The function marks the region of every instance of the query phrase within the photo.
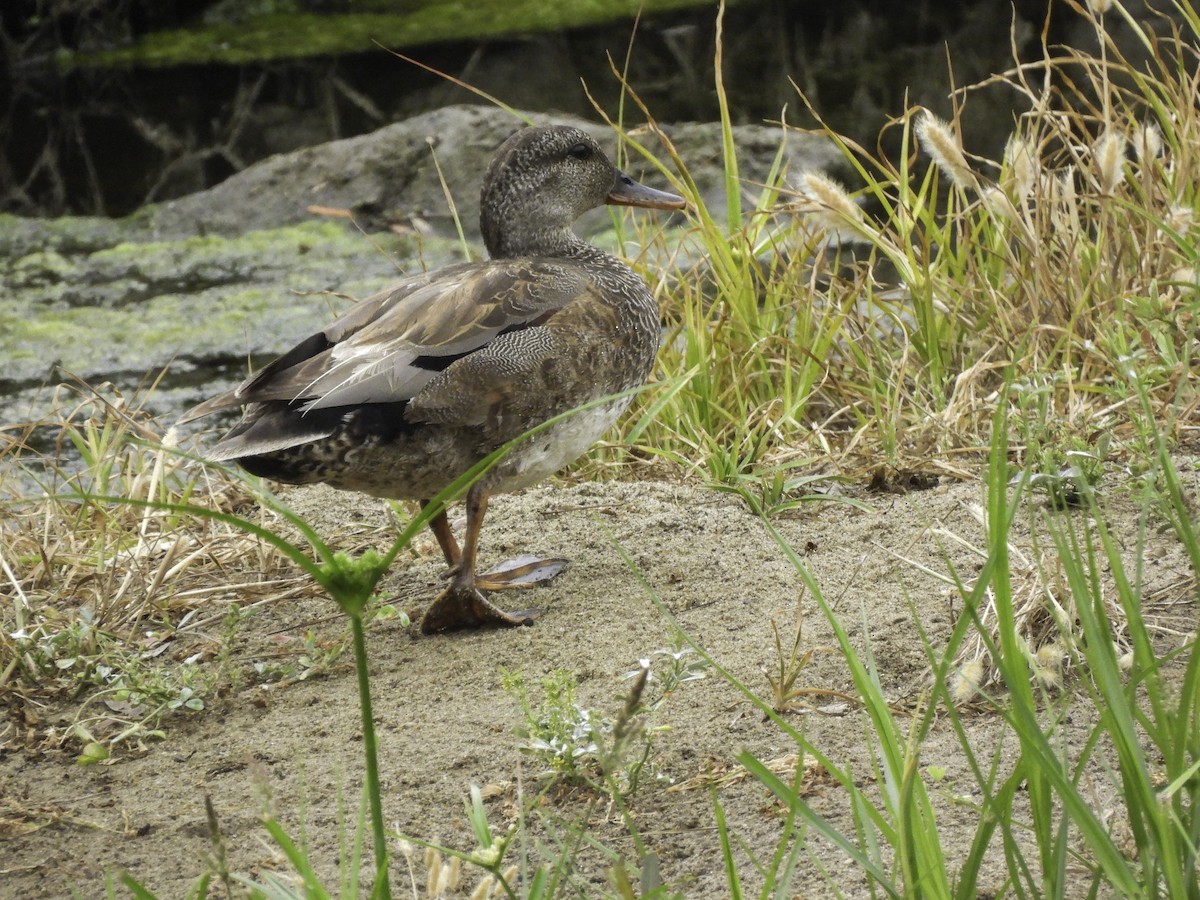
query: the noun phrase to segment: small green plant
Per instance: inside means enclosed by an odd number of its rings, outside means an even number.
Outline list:
[[[628,803],[647,775],[655,775],[651,757],[654,738],[665,729],[650,725],[649,719],[682,685],[705,678],[709,664],[677,635],[670,646],[653,651],[624,676],[630,684],[618,712],[611,718],[582,706],[575,697],[578,686],[574,673],[560,669],[540,679],[541,699],[534,701],[524,675],[512,670],[501,672],[501,684],[521,709],[525,721],[516,730],[522,740],[521,749],[541,761],[550,777],[539,797],[563,782],[588,789],[586,811],[557,838],[558,851],[543,859],[544,849],[530,847],[525,818],[541,804],[520,805],[517,823],[502,836],[491,831],[481,789],[472,785],[466,811],[477,846],[466,852],[403,836],[401,846],[415,891],[417,858],[412,845],[425,846],[426,890],[430,896],[441,896],[463,880],[459,862],[484,870],[484,877],[476,884],[472,897],[508,896],[537,900],[558,896],[563,884],[569,884],[575,864],[574,855],[584,844],[597,844],[585,831],[597,807],[607,804],[619,810],[634,844],[636,864],[627,863],[616,851],[605,849],[610,881],[620,898],[671,897],[658,875],[657,858],[642,839]],[[519,863],[509,862],[513,845],[519,845]],[[644,890],[635,893],[631,871]]]
[[[801,508],[814,502],[841,502],[866,510],[870,507],[855,499],[842,496],[827,488],[845,479],[827,474],[789,474],[789,471],[813,464],[809,459],[778,467],[766,469],[756,466],[751,471],[731,470],[715,473],[720,477],[710,485],[713,489],[738,496],[752,512],[772,517]]]
[[[136,650],[118,636],[96,628],[90,606],[79,609],[74,618],[63,623],[52,607],[43,608],[28,618],[26,626],[8,635],[16,654],[13,669],[29,682],[57,691],[90,694],[61,738],[87,745],[78,760],[85,765],[97,761],[96,745],[106,746],[105,758],[123,742],[165,738],[163,724],[168,714],[203,711],[206,698],[225,677],[227,669],[224,665],[202,668],[190,660],[178,665],[164,665],[156,661],[159,648]],[[103,702],[106,711],[91,715],[90,706]]]
[[[332,640],[318,636],[315,632],[307,630],[301,639],[302,647],[298,655],[288,652],[282,660],[257,660],[252,665],[254,672],[261,677],[273,681],[288,683],[303,681],[313,676],[326,674],[343,655],[350,644],[349,635]]]
[[[1063,509],[1080,505],[1085,495],[1096,488],[1103,474],[1104,460],[1102,455],[1080,438],[1069,438],[1064,447],[1043,445],[1036,448],[1031,464],[1032,473],[1029,477],[1029,486],[1034,490],[1045,493],[1055,508]]]
[[[595,711],[585,709],[576,702],[577,683],[573,672],[558,669],[540,680],[542,695],[540,703],[531,700],[523,673],[511,669],[501,673],[501,685],[516,701],[524,716],[524,724],[517,729],[522,739],[521,749],[543,762],[556,777],[579,781],[586,781],[584,773],[588,763],[595,763],[599,748],[597,737],[603,731],[612,727],[612,723]]]
[[[841,692],[824,688],[797,685],[798,680],[812,660],[817,648],[811,647],[803,650],[803,620],[798,602],[797,622],[789,645],[786,650],[776,621],[771,621],[775,654],[772,667],[764,666],[762,670],[770,688],[771,708],[775,713],[780,714],[799,709],[812,709],[808,698],[820,697],[833,698],[852,704],[857,702],[855,698]]]
[[[771,625],[774,638],[775,654],[775,666],[773,670],[764,667],[763,672],[770,686],[772,699],[771,707],[777,713],[782,713],[794,708],[798,700],[806,693],[806,688],[796,688],[796,682],[803,671],[811,662],[815,649],[811,648],[801,651],[803,639],[802,621],[797,622],[789,650],[785,654],[777,622],[772,620]]]
[[[624,676],[632,684],[615,719],[581,706],[576,699],[577,682],[574,673],[559,669],[540,679],[541,700],[535,704],[523,674],[512,669],[501,673],[501,684],[521,708],[524,720],[518,731],[522,750],[541,760],[555,777],[628,796],[636,791],[642,775],[648,770],[654,736],[663,729],[648,726],[647,721],[681,685],[704,678],[707,664],[689,648],[677,642],[670,647],[655,650]]]
[[[1061,379],[1031,379],[1014,386],[1012,393],[1018,409],[1018,422],[1022,429],[1025,446],[1025,469],[1015,477],[1033,490],[1046,496],[1053,507],[1063,509],[1078,506],[1085,492],[1095,489],[1103,476],[1110,443],[1109,435],[1102,430],[1093,443],[1084,434],[1086,423],[1073,425],[1056,419],[1051,408],[1054,393]]]

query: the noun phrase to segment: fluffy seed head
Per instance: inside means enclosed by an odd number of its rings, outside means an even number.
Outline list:
[[[1077,235],[1080,229],[1078,202],[1075,184],[1074,166],[1066,166],[1057,178],[1052,178],[1048,186],[1052,200],[1051,207],[1051,219],[1056,229],[1069,235]]]
[[[459,857],[455,856],[450,858],[449,864],[443,866],[443,871],[442,876],[439,880],[439,886],[441,893],[445,894],[457,889],[460,883],[461,877],[461,865],[462,861]]]
[[[499,861],[502,848],[498,843],[494,843],[486,848],[478,848],[472,854],[472,862],[475,864],[484,868],[491,868]]]
[[[840,184],[820,172],[810,171],[801,175],[799,190],[801,200],[799,206],[802,211],[812,216],[825,227],[835,231],[848,225],[855,228],[862,228],[865,223],[862,211]]]
[[[1004,154],[1004,160],[1008,184],[1011,188],[1013,195],[1020,199],[1028,197],[1037,182],[1040,168],[1035,147],[1027,137],[1015,133],[1007,143]]]
[[[1056,689],[1061,686],[1062,678],[1061,666],[1063,655],[1063,650],[1061,646],[1053,641],[1039,648],[1035,656],[1035,674],[1043,686],[1049,689]]]
[[[1124,163],[1127,140],[1124,135],[1113,129],[1107,129],[1093,145],[1093,155],[1096,173],[1101,193],[1110,194],[1124,181]]]
[[[1136,133],[1134,144],[1135,154],[1140,164],[1144,166],[1160,156],[1163,150],[1163,140],[1162,133],[1156,122],[1146,122]]]
[[[941,171],[961,190],[969,190],[975,188],[977,180],[967,161],[956,136],[949,125],[928,111],[922,111],[916,122],[916,132],[922,146],[930,156]]]
[[[997,216],[1011,222],[1017,221],[1018,213],[1012,202],[1001,188],[993,186],[987,186],[980,195],[984,206]]]
[[[955,703],[963,703],[973,698],[979,691],[984,672],[983,660],[977,657],[967,662],[961,666],[955,675],[951,689],[952,697]]]
[[[1165,222],[1167,226],[1180,233],[1186,233],[1196,224],[1196,212],[1191,206],[1180,203],[1172,205],[1168,210]]]

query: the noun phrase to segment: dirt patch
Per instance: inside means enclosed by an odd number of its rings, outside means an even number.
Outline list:
[[[694,487],[656,483],[548,485],[493,503],[480,554],[485,563],[524,551],[566,556],[573,563],[555,583],[525,596],[548,610],[535,627],[420,638],[394,620],[375,623],[368,633],[387,818],[404,833],[467,849],[473,845],[463,803],[471,784],[486,786],[492,826],[501,831],[538,788],[538,763],[517,750],[518,704],[500,687],[500,669],[518,670],[532,683],[558,668],[577,674],[579,703],[615,717],[639,660],[670,644],[672,628],[617,549],[618,544],[687,632],[742,681],[765,695],[769,689],[761,669],[774,661],[773,620],[787,640],[803,593],[800,579],[763,526],[735,497]],[[250,684],[196,714],[167,721],[167,739],[109,765],[79,768],[71,755],[7,751],[0,760],[4,892],[11,896],[102,896],[104,873],[128,870],[163,897],[183,896],[211,852],[203,796],[212,796],[234,870],[258,874],[281,864],[258,822],[264,786],[286,826],[305,836],[318,872],[336,886],[339,829],[352,826],[360,794],[361,752],[355,682],[348,655],[327,674],[283,687]],[[951,483],[901,495],[856,493],[872,511],[836,502],[813,504],[776,524],[800,553],[860,649],[870,645],[885,692],[899,710],[915,705],[930,676],[916,622],[937,648],[962,609],[953,591],[917,567],[974,577],[982,561],[967,545],[983,546],[979,484]],[[713,673],[672,693],[652,720],[671,729],[656,739],[653,761],[662,780],[645,783],[631,801],[632,815],[666,877],[692,898],[727,894],[709,789],[687,785],[705,772],[737,772],[734,756],[743,749],[786,768],[794,743],[723,680]],[[978,820],[978,791],[950,724],[941,721],[923,747],[923,762],[947,770],[934,795],[949,865],[965,857]],[[1195,628],[1194,577],[1174,537],[1149,529],[1143,562],[1150,621]],[[637,855],[617,812],[577,791],[559,790],[541,799],[529,841],[553,841],[590,811],[589,834],[628,860]],[[869,783],[876,777],[870,733],[862,712],[833,705],[834,714],[789,713],[817,746]],[[333,640],[345,629],[328,602],[279,603],[242,627],[246,660],[307,630]],[[719,788],[731,829],[760,856],[770,856],[781,829],[780,813],[761,784],[741,778]],[[316,487],[287,496],[326,535],[375,525],[384,518],[376,502]],[[803,597],[804,645],[818,649],[801,685],[850,692],[853,685],[826,624],[811,598]],[[386,586],[415,617],[438,589],[441,559],[432,540],[421,539],[414,558],[397,565]],[[830,895],[818,865],[835,872],[843,896],[868,896],[866,883],[833,847],[813,838],[792,890],[805,897]],[[852,829],[845,794],[833,781],[813,774],[808,800],[838,828]],[[1132,558],[1137,551],[1138,506],[1131,492],[1110,491],[1109,522]],[[602,894],[608,862],[598,850],[580,849],[581,896]],[[968,734],[977,747],[1004,750],[1000,718],[982,712],[966,718]],[[981,888],[1000,889],[1005,868],[997,847]],[[1088,704],[1081,700],[1065,734],[1085,736]],[[393,881],[397,896],[410,895],[404,859],[397,853]],[[1194,497],[1198,480],[1194,465],[1183,474]],[[757,879],[740,851],[747,888]],[[1098,803],[1113,787],[1097,782]],[[1164,648],[1179,638],[1163,632]]]

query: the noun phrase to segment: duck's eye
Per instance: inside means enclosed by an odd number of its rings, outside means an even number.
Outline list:
[[[578,143],[570,148],[567,152],[567,155],[578,160],[588,160],[593,154],[593,149],[585,143]]]

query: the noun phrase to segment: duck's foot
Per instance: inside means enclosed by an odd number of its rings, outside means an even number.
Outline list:
[[[491,603],[481,591],[473,587],[461,587],[452,584],[437,598],[424,615],[421,624],[421,631],[426,634],[444,631],[488,626],[497,627],[530,626],[542,611],[533,609],[505,612]]]
[[[521,555],[498,564],[476,577],[476,585],[483,590],[501,590],[533,587],[549,582],[566,568],[568,560],[560,558],[540,558],[530,555]]]

